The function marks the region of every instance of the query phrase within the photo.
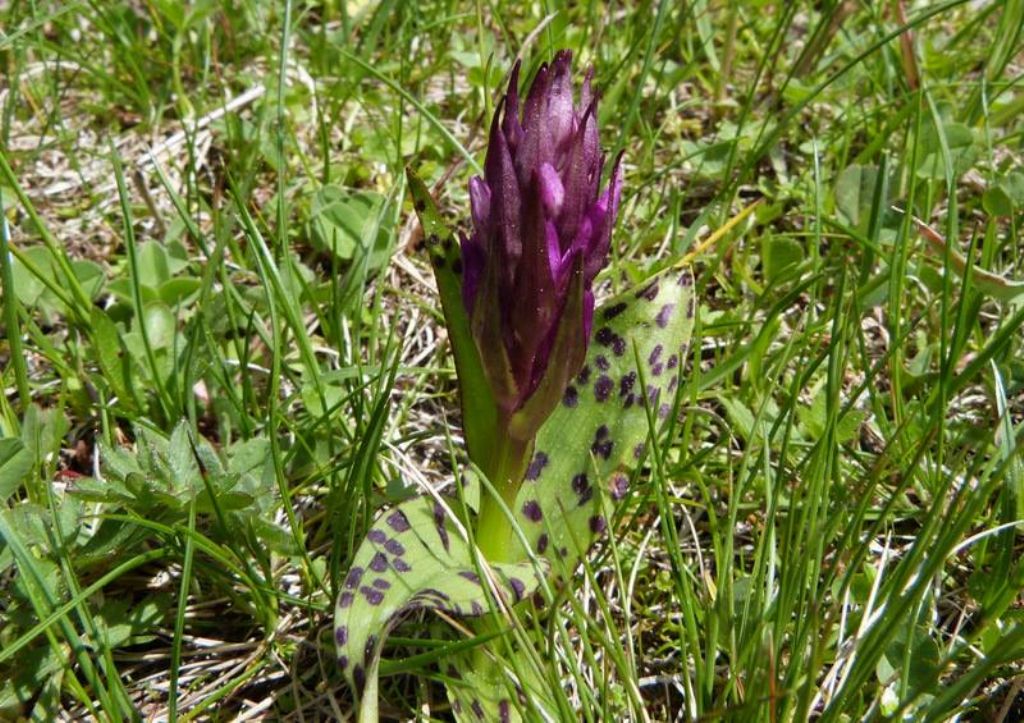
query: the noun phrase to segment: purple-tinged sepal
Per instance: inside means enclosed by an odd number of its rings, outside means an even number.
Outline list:
[[[591,88],[591,71],[586,74],[578,104],[574,102],[570,51],[561,51],[538,71],[521,105],[517,91],[519,65],[513,70],[506,95],[499,103],[491,127],[483,178],[473,178],[469,184],[473,233],[462,241],[464,268],[462,295],[485,374],[498,409],[500,429],[522,441],[529,441],[557,403],[570,379],[579,371],[585,355],[593,320],[593,280],[607,260],[621,189],[621,157],[616,159],[606,189],[600,189],[603,161],[598,138],[595,97]]]

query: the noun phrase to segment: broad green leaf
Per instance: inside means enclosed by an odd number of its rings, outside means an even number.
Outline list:
[[[790,272],[806,257],[804,246],[794,239],[782,236],[769,236],[762,239],[762,265],[765,278],[770,282],[781,280]]]
[[[670,413],[693,326],[694,300],[692,276],[688,270],[669,269],[640,287],[610,300],[595,312],[593,335],[584,367],[566,390],[561,403],[538,433],[534,454],[513,510],[534,552],[552,561],[557,570],[570,570],[607,525],[607,504],[624,496],[630,473],[642,459],[649,434],[648,408],[657,420],[664,420]]]
[[[183,302],[190,297],[199,292],[202,282],[199,278],[187,277],[174,278],[162,284],[157,291],[160,299],[163,303],[172,306]]]
[[[338,598],[335,616],[335,636],[339,664],[348,680],[360,694],[375,697],[377,671],[382,642],[404,613],[418,609],[434,609],[460,616],[479,616],[488,610],[488,595],[466,538],[440,502],[428,497],[417,497],[390,509],[378,517],[357,552]],[[510,605],[530,595],[537,589],[538,581],[531,563],[492,565],[494,589]]]
[[[177,321],[175,316],[167,306],[160,302],[153,302],[146,305],[143,312],[143,322],[145,326],[148,340],[153,349],[163,349],[172,347],[176,333]]]
[[[16,438],[0,439],[0,503],[4,502],[20,488],[26,476],[31,472],[33,463],[32,458],[22,441]]]
[[[888,207],[890,180],[881,175],[878,166],[854,164],[845,168],[837,177],[834,194],[837,209],[844,215],[851,225],[866,232],[876,202],[880,203],[884,209]]]
[[[156,289],[170,279],[170,272],[168,263],[167,254],[162,244],[155,241],[146,241],[138,245],[137,258],[138,256],[138,280],[141,285],[152,289]]]
[[[101,309],[93,307],[91,317],[91,323],[96,357],[105,380],[122,405],[131,407],[135,401],[132,374],[131,358],[127,353],[120,333],[114,321]]]
[[[410,168],[406,170],[415,209],[422,225],[424,240],[430,256],[454,357],[460,387],[464,432],[471,459],[476,461],[493,458],[491,451],[496,441],[497,408],[471,332],[470,322],[462,301],[462,263],[459,245],[454,235],[444,222],[426,186]]]
[[[311,228],[314,242],[322,249],[341,259],[351,259],[358,253],[372,250],[376,246],[379,227],[379,221],[386,199],[381,194],[370,191],[350,191],[334,186],[325,186],[317,191],[312,204]]]

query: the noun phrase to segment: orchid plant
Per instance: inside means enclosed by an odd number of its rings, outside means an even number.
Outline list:
[[[554,582],[564,588],[594,540],[605,531],[660,422],[670,416],[691,329],[694,306],[691,274],[685,269],[671,268],[595,309],[594,280],[607,261],[622,185],[621,156],[615,159],[602,190],[605,157],[599,143],[596,98],[588,71],[575,101],[570,52],[563,51],[537,71],[520,109],[518,63],[492,121],[483,175],[469,181],[473,233],[458,240],[442,219],[425,185],[410,171],[409,184],[433,267],[456,366],[468,458],[484,477],[475,520],[465,513],[464,497],[418,496],[380,513],[357,552],[336,603],[335,638],[339,665],[360,698],[363,720],[376,716],[376,688],[382,642],[406,612],[424,608],[474,620],[481,641],[501,631],[494,623],[530,597],[549,601]],[[453,656],[443,672],[458,720],[515,720],[527,705],[544,708],[527,680],[500,686],[502,663],[493,656]]]

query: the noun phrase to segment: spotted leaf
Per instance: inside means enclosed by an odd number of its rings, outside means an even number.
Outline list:
[[[375,695],[377,669],[382,641],[405,613],[417,609],[435,609],[459,616],[480,616],[488,609],[489,599],[480,576],[481,570],[474,563],[463,528],[454,521],[442,503],[429,497],[416,497],[380,514],[356,553],[338,597],[335,614],[335,639],[339,664],[348,680],[360,694]],[[533,566],[527,563],[491,565],[494,590],[509,605],[533,594],[538,585]]]
[[[534,452],[513,510],[535,553],[551,561],[555,569],[571,570],[596,537],[606,529],[611,504],[625,494],[630,474],[643,456],[650,428],[646,409],[651,409],[656,420],[663,420],[670,413],[693,326],[694,300],[692,276],[688,270],[669,269],[641,286],[606,302],[595,314],[593,335],[584,367],[568,387],[559,406],[538,433]]]

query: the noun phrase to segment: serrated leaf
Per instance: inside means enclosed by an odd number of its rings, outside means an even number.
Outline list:
[[[485,590],[467,540],[442,504],[429,497],[417,497],[390,509],[377,518],[357,552],[338,598],[335,616],[335,637],[339,665],[348,680],[360,694],[366,687],[367,695],[374,695],[381,643],[403,614],[416,609],[433,609],[460,616],[479,616],[487,611],[489,598]],[[532,594],[539,583],[530,563],[491,565],[496,590],[507,603],[514,603]]]
[[[643,456],[649,430],[647,407],[662,421],[670,412],[693,326],[694,302],[692,274],[687,270],[669,269],[640,287],[607,301],[594,315],[594,333],[584,367],[563,396],[562,402],[538,433],[534,454],[513,510],[533,551],[553,562],[555,569],[571,570],[608,523],[602,500],[616,500],[625,493],[630,472]]]
[[[496,437],[498,410],[471,331],[470,321],[462,301],[462,263],[459,243],[442,218],[425,184],[410,168],[406,171],[415,209],[422,226],[425,243],[434,273],[453,353],[460,386],[464,434],[471,459],[475,461],[491,459]]]

